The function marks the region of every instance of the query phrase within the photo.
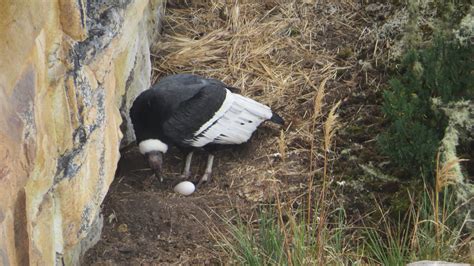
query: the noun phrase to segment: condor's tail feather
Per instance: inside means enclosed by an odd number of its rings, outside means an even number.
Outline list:
[[[272,118],[271,116],[270,121],[274,122],[275,123],[280,125],[284,125],[285,123],[285,122],[282,117],[277,114],[273,112],[272,113]]]

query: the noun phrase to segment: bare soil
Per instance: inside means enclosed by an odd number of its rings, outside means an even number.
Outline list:
[[[143,157],[136,148],[122,154],[115,179],[103,204],[104,226],[101,239],[97,245],[85,254],[83,265],[147,265],[170,264],[201,265],[226,264],[229,259],[218,245],[213,228],[225,228],[225,217],[232,216],[238,208],[242,216],[251,215],[251,210],[255,208],[259,202],[273,197],[272,183],[264,180],[246,180],[246,176],[228,178],[227,173],[238,171],[233,162],[237,161],[243,166],[253,167],[254,164],[268,163],[268,158],[255,156],[258,152],[254,143],[272,134],[279,133],[273,128],[263,127],[251,142],[235,148],[221,151],[217,153],[212,181],[204,185],[190,196],[183,196],[173,192],[173,187],[182,180],[178,177],[184,165],[185,155],[176,149],[169,151],[164,161],[166,176],[163,183],[150,177],[152,173],[148,168]],[[207,154],[197,152],[193,158],[191,181],[196,182],[204,170]]]
[[[174,263],[193,264],[211,264],[218,263],[222,255],[214,240],[210,236],[209,227],[219,223],[213,212],[229,204],[225,193],[211,193],[218,187],[209,186],[196,192],[190,196],[181,196],[173,192],[173,186],[178,179],[166,178],[163,183],[150,178],[151,172],[147,171],[142,155],[135,149],[125,154],[120,162],[116,178],[104,203],[103,214],[106,217],[101,241],[87,253],[84,264],[91,265],[168,264]],[[166,165],[179,166],[177,159],[172,152],[165,160]],[[178,171],[170,167],[166,170]]]

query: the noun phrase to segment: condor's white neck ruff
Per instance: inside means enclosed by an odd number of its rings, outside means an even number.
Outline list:
[[[139,144],[139,147],[140,153],[145,154],[152,151],[158,151],[164,153],[166,153],[168,149],[168,145],[157,139],[148,139],[143,141],[142,140]]]

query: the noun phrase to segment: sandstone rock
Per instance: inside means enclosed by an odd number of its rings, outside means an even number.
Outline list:
[[[157,35],[163,4],[163,0],[55,0],[47,1],[3,0],[0,11],[0,163],[0,265],[31,265],[77,264],[81,254],[97,239],[101,227],[100,205],[113,178],[119,156],[119,145],[122,139],[121,123],[126,136],[124,142],[133,141],[133,134],[125,113],[134,97],[149,86],[151,67],[149,53],[149,45]]]

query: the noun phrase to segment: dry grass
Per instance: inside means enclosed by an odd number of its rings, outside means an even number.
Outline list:
[[[156,78],[166,74],[184,72],[195,73],[219,79],[242,90],[242,94],[254,97],[278,110],[293,114],[297,106],[294,97],[306,96],[306,100],[312,97],[306,93],[313,93],[312,84],[318,84],[322,77],[333,76],[337,70],[329,55],[318,54],[313,44],[308,45],[302,30],[304,20],[295,18],[293,3],[288,4],[276,3],[274,7],[267,10],[263,1],[238,1],[239,4],[227,5],[220,1],[209,1],[204,6],[188,9],[170,9],[166,22],[172,35],[165,35],[162,42],[157,45]],[[306,32],[311,30],[306,26]],[[295,36],[295,31],[300,32]]]

